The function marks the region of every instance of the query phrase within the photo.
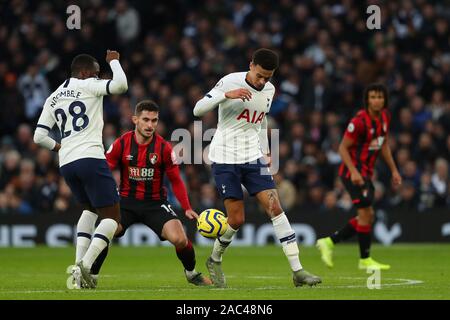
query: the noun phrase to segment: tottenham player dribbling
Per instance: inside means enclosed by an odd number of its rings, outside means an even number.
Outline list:
[[[311,286],[321,283],[321,279],[303,269],[299,259],[299,252],[295,234],[280,204],[276,187],[268,167],[268,144],[266,115],[269,111],[275,91],[274,87],[269,81],[278,66],[278,57],[276,53],[267,49],[258,49],[253,55],[249,72],[232,73],[222,78],[213,89],[197,102],[193,112],[195,116],[201,116],[219,106],[217,130],[210,145],[209,158],[212,162],[212,170],[215,180],[217,189],[223,198],[229,225],[226,232],[215,240],[211,256],[207,260],[207,267],[214,285],[218,287],[226,287],[226,282],[222,267],[222,255],[233,239],[234,235],[243,224],[245,219],[242,183],[251,195],[256,197],[272,221],[275,234],[281,243],[284,252],[290,264],[293,274],[293,281],[295,286],[306,284]]]
[[[34,134],[34,141],[42,147],[58,152],[60,170],[72,192],[84,208],[77,225],[76,264],[70,269],[74,282],[73,288],[81,289],[81,287],[92,288],[96,287],[96,280],[90,273],[91,266],[103,249],[108,246],[118,226],[120,218],[119,198],[116,185],[105,158],[102,139],[103,121],[103,96],[111,94],[120,94],[126,92],[128,88],[126,76],[120,64],[118,52],[107,50],[106,60],[113,72],[113,79],[107,80],[98,80],[99,65],[95,58],[86,54],[77,55],[73,60],[71,67],[71,77],[58,87],[46,100]],[[59,144],[47,134],[56,123],[61,133],[61,144]],[[95,228],[98,213],[101,219],[99,225]]]

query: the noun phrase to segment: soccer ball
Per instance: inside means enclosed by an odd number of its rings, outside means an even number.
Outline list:
[[[228,226],[227,219],[224,213],[216,209],[207,209],[201,212],[197,221],[197,228],[199,233],[203,236],[207,238],[216,238],[224,234]]]

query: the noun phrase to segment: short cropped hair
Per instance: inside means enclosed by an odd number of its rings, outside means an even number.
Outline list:
[[[369,96],[369,92],[373,91],[378,92],[382,92],[384,97],[384,106],[382,107],[387,108],[388,106],[388,91],[385,85],[384,85],[380,83],[373,83],[368,85],[365,89],[364,94],[364,106],[367,110],[368,106]]]
[[[278,68],[279,64],[279,59],[278,54],[273,51],[269,49],[263,48],[257,50],[253,53],[252,60],[253,64],[256,65],[260,65],[263,69],[268,70],[274,70]]]
[[[158,112],[159,112],[159,107],[154,101],[150,100],[143,100],[136,104],[135,111],[135,115],[138,116],[143,112],[141,111]]]
[[[95,69],[95,63],[98,63],[96,59],[92,56],[87,54],[78,54],[72,61],[71,68],[71,72],[72,76],[76,76],[79,72],[84,71],[91,71]]]

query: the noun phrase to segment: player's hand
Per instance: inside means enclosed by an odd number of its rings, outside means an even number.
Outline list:
[[[250,100],[252,95],[250,91],[247,89],[243,88],[239,88],[239,89],[232,90],[225,93],[225,97],[228,99],[242,99],[245,103],[245,100],[249,101]]]
[[[185,215],[189,220],[198,219],[198,215],[194,210],[190,209],[185,211]]]
[[[402,183],[402,178],[399,172],[398,171],[394,171],[393,173],[392,171],[392,184],[395,186],[400,186]]]
[[[363,186],[364,184],[364,180],[361,175],[358,171],[353,171],[355,172],[351,172],[351,181],[354,185]]]
[[[61,146],[59,143],[56,143],[55,147],[51,150],[57,152],[60,150]]]
[[[116,51],[111,50],[107,50],[106,58],[106,62],[109,64],[111,61],[116,59],[119,60],[120,56],[120,54]]]

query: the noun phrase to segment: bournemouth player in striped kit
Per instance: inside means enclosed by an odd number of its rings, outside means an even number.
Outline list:
[[[162,241],[167,240],[175,246],[177,256],[183,265],[187,281],[195,285],[210,285],[211,281],[195,270],[195,253],[192,243],[188,238],[178,217],[167,200],[167,189],[163,186],[164,174],[168,177],[176,197],[180,203],[188,219],[192,220],[198,218],[197,214],[191,207],[185,186],[180,176],[179,169],[171,145],[155,132],[158,123],[159,109],[155,102],[148,100],[143,100],[136,105],[133,121],[135,125],[135,130],[127,132],[117,139],[114,142],[106,153],[106,159],[111,170],[120,168],[120,190],[121,218],[115,237],[121,237],[129,226],[136,223],[141,223],[146,225],[154,231]],[[101,266],[107,254],[107,247],[95,262],[91,270],[93,274],[98,274]]]
[[[388,108],[388,92],[384,85],[378,84],[371,84],[365,89],[364,98],[365,108],[358,112],[348,125],[339,149],[342,161],[339,171],[339,175],[351,197],[353,204],[357,210],[357,217],[353,218],[341,229],[329,237],[317,240],[317,246],[320,251],[323,262],[329,267],[333,267],[332,255],[333,245],[357,234],[360,250],[359,269],[365,269],[369,268],[385,270],[390,268],[389,265],[378,263],[370,257],[371,235],[371,229],[374,219],[373,201],[374,197],[374,187],[371,180],[376,160],[380,153],[391,171],[393,185],[401,185],[402,179],[394,162],[387,139],[391,118]]]

